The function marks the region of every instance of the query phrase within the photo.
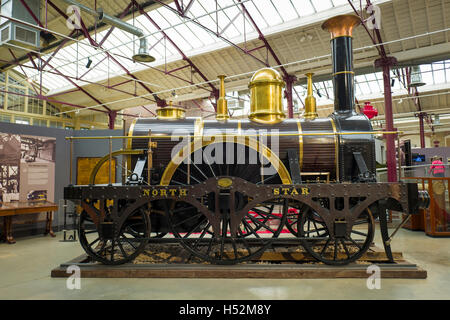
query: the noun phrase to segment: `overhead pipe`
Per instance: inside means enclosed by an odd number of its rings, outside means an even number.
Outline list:
[[[133,55],[133,60],[141,62],[151,62],[155,61],[155,57],[148,55],[148,43],[143,30],[121,20],[117,18],[104,13],[102,8],[97,9],[97,11],[73,0],[61,0],[66,3],[77,7],[84,12],[89,14],[95,17],[97,21],[105,23],[129,33],[133,34],[139,38],[140,44],[139,49],[137,54]]]

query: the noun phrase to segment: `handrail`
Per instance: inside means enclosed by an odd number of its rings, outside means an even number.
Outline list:
[[[394,134],[392,135],[404,133],[400,131],[370,131],[368,132],[318,132],[296,133],[267,133],[244,135],[246,134],[222,134],[222,133],[207,135],[173,135],[159,134],[140,136],[109,136],[87,137],[65,137],[66,140],[81,140],[122,139],[146,139],[171,138],[202,137],[247,137],[270,136],[321,136],[344,135],[359,135],[370,134],[374,135],[381,134]]]

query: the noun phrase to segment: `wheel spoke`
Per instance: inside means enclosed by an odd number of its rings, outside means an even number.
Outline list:
[[[359,244],[350,237],[349,236],[349,240],[361,250],[362,248]]]
[[[184,220],[182,220],[182,221],[175,224],[172,226],[176,227],[186,222],[201,216],[204,214],[201,213],[199,213],[195,215],[187,218]]]
[[[192,163],[194,167],[198,170],[205,179],[206,180],[209,178],[205,175],[207,174],[204,174],[202,170],[200,170],[198,166],[193,162],[195,161],[190,162]]]
[[[252,228],[250,224],[244,219],[243,221],[244,225],[245,225],[250,229],[250,233],[255,235],[258,238],[262,240],[260,236],[257,234],[256,230]]]
[[[203,224],[206,219],[206,218],[204,219],[197,224],[191,231],[188,231],[190,232],[186,234],[183,238],[188,238],[196,229],[200,228],[202,224]]]
[[[254,223],[259,225],[269,231],[273,234],[275,234],[275,231],[269,227],[265,224],[261,222],[257,219],[256,219],[250,215],[247,216],[254,222]]]
[[[336,260],[337,258],[337,254],[338,244],[336,239],[334,239],[334,253],[333,260]]]
[[[197,248],[197,247],[200,242],[204,237],[206,234],[208,230],[208,229],[211,225],[209,222],[206,227],[203,230],[200,236],[196,242],[195,242],[193,247],[196,248]]]
[[[369,235],[367,234],[359,231],[353,230],[352,230],[351,233],[353,233],[366,237]]]
[[[90,243],[89,242],[89,247],[93,247],[91,246],[96,243],[100,240],[100,237],[97,237],[95,240]]]
[[[329,244],[331,240],[331,238],[329,238],[326,243],[324,247],[322,249],[320,253],[321,257],[323,254],[326,250],[329,245]]]
[[[326,228],[320,228],[318,229],[313,230],[309,231],[306,231],[305,234],[308,234],[316,232],[320,238],[320,233],[319,235],[318,231],[324,231],[328,229]]]
[[[111,256],[110,261],[113,261],[114,257],[114,253],[115,239],[112,240],[111,251]]]
[[[120,241],[118,241],[118,244],[117,242],[119,248],[122,253],[122,254],[124,257],[128,257],[128,256],[125,251]]]
[[[340,243],[341,242],[348,257],[349,258],[351,257],[350,253],[346,245],[344,240],[342,239],[340,239]]]

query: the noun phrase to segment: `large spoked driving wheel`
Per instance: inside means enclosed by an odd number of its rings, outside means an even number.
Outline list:
[[[79,231],[80,243],[87,254],[93,259],[104,264],[115,265],[122,264],[133,260],[144,250],[149,237],[150,223],[149,217],[144,210],[138,209],[129,216],[120,228],[119,232],[115,233],[114,237],[105,237],[99,230],[85,210],[80,214]]]
[[[299,237],[302,237],[302,244],[307,251],[316,259],[327,264],[336,265],[343,265],[357,260],[368,250],[373,240],[374,234],[374,220],[370,209],[365,209],[358,217],[355,221],[350,232],[340,236],[330,233],[326,225],[317,223],[318,215],[309,206],[299,217],[297,226]]]
[[[268,204],[262,203],[249,210],[239,222],[235,229],[231,227],[231,217],[229,212],[222,212],[216,223],[219,229],[214,232],[213,223],[201,212],[191,205],[183,202],[179,202],[172,208],[167,207],[167,211],[171,226],[175,237],[180,239],[180,243],[195,256],[203,260],[208,261],[214,264],[234,264],[249,260],[257,257],[263,253],[271,243],[272,239],[278,237],[283,227],[285,217],[282,213],[278,214],[274,213],[275,208],[282,210],[283,200],[273,200]]]
[[[278,165],[273,167],[267,157],[260,154],[246,146],[240,146],[234,143],[221,143],[213,143],[187,155],[184,161],[173,167],[169,165],[165,172],[161,183],[164,185],[193,185],[205,182],[209,179],[221,176],[231,176],[238,177],[254,184],[277,184],[281,183],[290,184],[291,182],[289,174],[281,161],[273,155],[270,160],[275,162]],[[213,154],[214,159],[210,159],[202,154]],[[233,154],[233,159],[227,159],[227,154]],[[220,154],[219,150],[227,150]],[[207,151],[210,147],[214,151]],[[266,160],[262,163],[262,159]]]

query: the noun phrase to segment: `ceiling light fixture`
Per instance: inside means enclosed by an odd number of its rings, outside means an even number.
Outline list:
[[[86,65],[86,68],[89,69],[92,63],[92,61],[89,57],[88,60],[88,61]]]
[[[306,36],[305,33],[301,33],[299,37],[299,41],[302,42],[304,42],[306,40]]]

